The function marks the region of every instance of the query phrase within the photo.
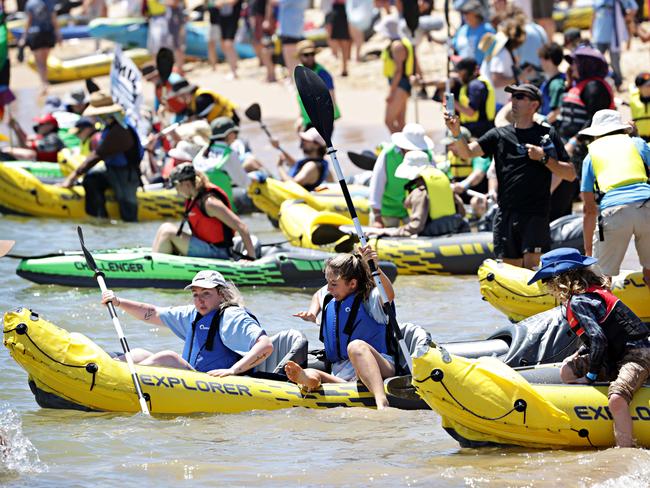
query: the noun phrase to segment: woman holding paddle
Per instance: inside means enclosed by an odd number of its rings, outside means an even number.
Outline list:
[[[195,170],[191,163],[183,163],[173,169],[169,177],[180,196],[186,197],[184,218],[179,229],[170,223],[163,223],[158,230],[151,249],[155,252],[221,259],[230,259],[232,255],[233,238],[236,231],[240,233],[248,259],[255,259],[255,250],[246,224],[233,212],[229,198],[221,188],[210,183],[204,174]],[[181,231],[186,220],[189,224],[192,234]]]
[[[204,270],[196,274],[191,284],[184,288],[192,292],[193,305],[174,307],[159,307],[149,304],[118,298],[112,290],[107,290],[102,293],[102,303],[112,302],[114,306],[122,309],[134,317],[150,324],[167,326],[179,337],[186,342],[181,356],[174,351],[163,351],[155,353],[142,349],[135,349],[130,352],[135,363],[143,365],[168,367],[205,372],[212,376],[220,377],[245,373],[264,361],[273,352],[273,345],[255,317],[250,314],[243,306],[243,299],[234,284],[227,282],[219,272]],[[124,360],[122,355],[115,359]]]
[[[378,410],[389,406],[384,389],[383,379],[395,375],[395,359],[389,352],[387,329],[388,318],[384,312],[381,296],[374,285],[368,264],[369,259],[377,261],[377,254],[370,246],[360,247],[360,254],[341,254],[328,260],[325,271],[327,285],[313,295],[308,311],[298,312],[293,316],[316,323],[318,314],[322,311],[320,337],[324,344],[326,357],[332,364],[332,374],[311,368],[304,369],[292,360],[284,368],[289,379],[310,391],[318,388],[323,383],[337,383],[361,380],[373,394]],[[379,270],[381,281],[391,303],[394,297],[391,281]]]

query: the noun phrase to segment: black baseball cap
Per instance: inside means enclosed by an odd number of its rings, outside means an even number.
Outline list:
[[[170,176],[170,180],[172,184],[183,181],[195,179],[196,175],[195,169],[191,163],[182,163],[174,168],[171,172]]]
[[[526,95],[530,98],[536,101],[541,102],[542,98],[542,94],[539,88],[532,84],[528,83],[517,85],[511,85],[506,87],[505,91],[509,93],[521,93]]]
[[[635,85],[636,87],[640,87],[650,83],[650,72],[643,72],[639,74],[638,74],[635,79]]]

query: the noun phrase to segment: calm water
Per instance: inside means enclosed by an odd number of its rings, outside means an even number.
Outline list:
[[[201,415],[173,418],[146,418],[139,415],[93,414],[38,408],[29,389],[25,372],[15,364],[5,349],[0,347],[0,359],[4,372],[0,385],[0,426],[11,447],[0,463],[0,484],[8,486],[169,486],[182,480],[194,480],[199,486],[499,486],[650,486],[650,454],[645,450],[559,451],[535,451],[520,449],[462,450],[440,427],[439,417],[432,412],[376,411],[357,409],[318,411],[297,409],[275,412],[253,412],[235,415]],[[483,338],[504,323],[504,318],[481,299],[475,277],[401,277],[396,284],[399,320],[420,323],[439,341]],[[31,284],[15,275],[16,260],[0,259],[0,311],[26,305],[60,326],[85,334],[109,351],[120,349],[106,309],[99,303],[99,289],[75,289]],[[1,216],[0,238],[18,241],[13,253],[27,255],[77,248],[76,222],[53,221]],[[317,341],[318,329],[290,315],[307,308],[312,291],[249,289],[243,289],[247,304],[262,320],[269,334],[290,327],[303,330],[311,341]],[[83,224],[88,248],[150,245],[158,224]],[[122,322],[131,347],[181,350],[181,343],[169,330],[152,328],[124,316]],[[123,290],[122,296],[163,305],[188,303],[188,294],[179,291]],[[263,216],[245,217],[251,229],[267,242],[282,239]]]

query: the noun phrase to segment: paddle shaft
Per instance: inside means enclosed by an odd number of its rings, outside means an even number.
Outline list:
[[[402,336],[398,326],[386,292],[382,283],[379,271],[375,262],[372,259],[369,263],[370,270],[381,297],[384,306],[384,310],[392,324],[402,354],[406,361],[409,372],[412,372],[412,360],[411,355]],[[367,239],[363,231],[346,182],[336,155],[336,150],[331,146],[327,148],[327,153],[330,157],[332,162],[345,200],[350,214],[353,221],[356,233],[363,247],[367,246]]]
[[[269,140],[273,140],[273,138],[271,134],[266,125],[260,119],[259,122],[260,126],[267,136]],[[280,146],[276,148],[286,156],[289,156],[287,152]]]
[[[128,344],[112,301],[106,303],[110,315],[125,357],[139,401],[141,412],[146,415],[150,414],[138,377]],[[89,268],[94,271],[96,279],[103,295],[107,290],[104,278],[104,273],[98,268],[92,255],[85,247],[82,229],[77,227],[81,248]]]
[[[142,413],[146,415],[150,415],[147,403],[143,393],[131,354],[130,349],[122,328],[114,305],[112,301],[108,301],[106,305],[109,311],[113,325],[116,331],[120,343],[124,352],[125,357],[131,376],[134,385],[137,393]],[[107,289],[104,278],[104,274],[100,271],[95,271],[95,277],[101,290],[103,294]]]

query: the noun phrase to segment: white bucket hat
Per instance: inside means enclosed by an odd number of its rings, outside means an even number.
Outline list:
[[[395,177],[402,178],[409,180],[413,180],[419,177],[425,169],[435,167],[433,163],[429,160],[429,156],[425,152],[414,150],[406,153],[402,162],[395,170]]]
[[[180,141],[177,145],[168,152],[169,156],[177,160],[187,161],[191,162],[198,153],[202,147],[191,142],[185,141]]]
[[[409,151],[422,150],[432,150],[434,146],[433,142],[425,133],[423,126],[415,123],[410,123],[405,125],[402,131],[391,135],[391,141],[400,148]]]
[[[578,133],[581,135],[596,137],[602,136],[617,131],[623,130],[630,132],[633,128],[628,124],[623,122],[622,116],[618,111],[609,109],[604,109],[596,112],[593,117],[590,127],[583,129]]]
[[[404,34],[404,29],[399,17],[396,15],[386,15],[379,20],[374,26],[374,31],[378,34],[392,40],[401,38]]]

